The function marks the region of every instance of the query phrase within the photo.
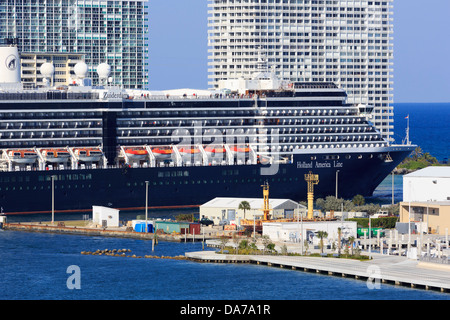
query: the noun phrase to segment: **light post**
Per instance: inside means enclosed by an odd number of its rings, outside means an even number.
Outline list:
[[[392,206],[394,206],[394,201],[395,203],[394,198],[394,171],[392,171]]]
[[[147,234],[148,228],[148,223],[147,225],[148,221],[147,223],[148,217],[148,191],[149,181],[145,181],[146,187],[146,197],[145,214],[145,231]]]
[[[411,243],[411,206],[411,181],[409,181],[409,200],[408,217],[408,238],[407,251],[407,255],[409,254]]]
[[[369,232],[368,230],[369,236],[369,258],[371,258],[371,217],[369,214]]]
[[[56,176],[54,175],[51,176],[52,188],[52,226],[54,223],[54,216],[55,200],[55,194],[54,190],[55,182],[54,184]]]
[[[336,193],[335,191],[336,195],[335,194],[337,200],[338,196],[338,175],[340,171],[341,170],[337,170],[336,173]]]

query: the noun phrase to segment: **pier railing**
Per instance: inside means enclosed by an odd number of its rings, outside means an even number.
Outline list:
[[[440,257],[432,255],[425,255],[419,257],[419,261],[424,262],[434,263],[446,265],[450,265],[450,257],[448,256],[442,256]]]

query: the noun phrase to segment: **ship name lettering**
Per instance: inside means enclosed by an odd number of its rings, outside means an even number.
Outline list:
[[[342,162],[334,161],[334,167],[337,168],[342,168],[343,167],[343,163]]]
[[[128,95],[121,93],[107,92],[103,92],[103,99],[128,99]]]
[[[316,162],[316,166],[314,167],[319,168],[331,168],[331,163],[322,163]]]
[[[302,161],[304,162],[297,162],[297,168],[300,169],[306,169],[311,168],[312,170],[313,166],[313,163],[311,162],[306,162]]]

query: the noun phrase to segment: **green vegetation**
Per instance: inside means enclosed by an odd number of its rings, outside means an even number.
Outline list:
[[[412,171],[422,169],[431,166],[437,166],[441,165],[436,158],[431,155],[427,152],[424,153],[420,147],[417,147],[411,154],[410,156],[404,159],[402,163],[398,165],[397,169],[406,169]]]
[[[398,221],[398,217],[394,216],[392,217],[385,217],[375,218],[371,219],[371,228],[380,228],[391,229],[395,228],[396,221],[397,223]],[[357,222],[358,227],[361,228],[368,228],[369,222],[369,218],[350,218],[352,219],[347,219],[347,221],[353,221]]]
[[[251,209],[251,207],[249,203],[250,202],[244,201],[242,201],[239,205],[238,209],[244,211],[244,221],[245,219],[245,215],[246,211]]]
[[[254,238],[250,239],[243,239],[237,242],[237,237],[233,237],[234,246],[225,246],[230,239],[231,238],[223,236],[219,238],[221,250],[218,252],[222,254],[227,253],[232,253],[239,255],[272,255],[295,256],[302,256],[301,254],[288,252],[287,246],[284,244],[281,248],[280,252],[275,251],[275,245],[268,236],[262,236],[263,250],[257,248],[256,241]],[[305,255],[312,257],[323,257],[338,258],[362,260],[369,260],[368,256],[360,255],[361,251],[358,247],[353,253],[353,246],[352,251],[350,255],[348,247],[346,247],[343,254],[333,254],[313,253],[307,253],[309,244],[305,240]],[[351,237],[350,244],[353,245],[354,237]],[[322,233],[323,238],[328,236],[326,232]]]
[[[319,231],[318,230],[317,235],[320,239],[320,245],[321,253],[323,253],[323,250],[324,246],[323,239],[328,237],[328,233],[325,231]]]
[[[191,222],[199,221],[198,220],[197,218],[194,218],[194,213],[190,213],[192,214],[179,214],[174,218],[178,221]]]
[[[366,212],[369,214],[374,214],[380,211],[380,206],[376,204],[365,204],[365,200],[363,196],[357,195],[351,200],[338,199],[333,196],[329,196],[324,199],[319,197],[316,201],[316,207],[324,212],[332,211],[341,211],[342,209],[346,212]]]
[[[317,253],[313,253],[308,256],[313,257],[321,257],[334,258],[349,259],[365,261],[366,260],[370,260],[370,257],[365,255],[355,254],[340,254],[342,255],[326,254],[327,255]]]

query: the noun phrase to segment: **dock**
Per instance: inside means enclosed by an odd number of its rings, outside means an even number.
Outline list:
[[[378,285],[386,284],[395,285],[428,290],[433,290],[448,293],[450,292],[450,267],[445,265],[440,265],[421,262],[404,257],[373,254],[373,259],[368,261],[363,261],[340,258],[322,257],[294,256],[266,255],[244,255],[222,254],[211,251],[202,251],[200,252],[190,252],[185,254],[186,258],[192,261],[208,263],[244,263],[262,265],[268,266],[340,277],[346,277],[366,281],[369,287],[374,288]]]
[[[3,223],[3,230],[30,232],[53,233],[60,234],[94,236],[137,239],[148,240],[153,240],[155,237],[155,233],[146,233],[126,230],[122,228],[94,228],[58,225],[34,223]],[[174,234],[157,234],[156,238],[161,241],[176,242],[195,242],[213,239],[210,235]]]

